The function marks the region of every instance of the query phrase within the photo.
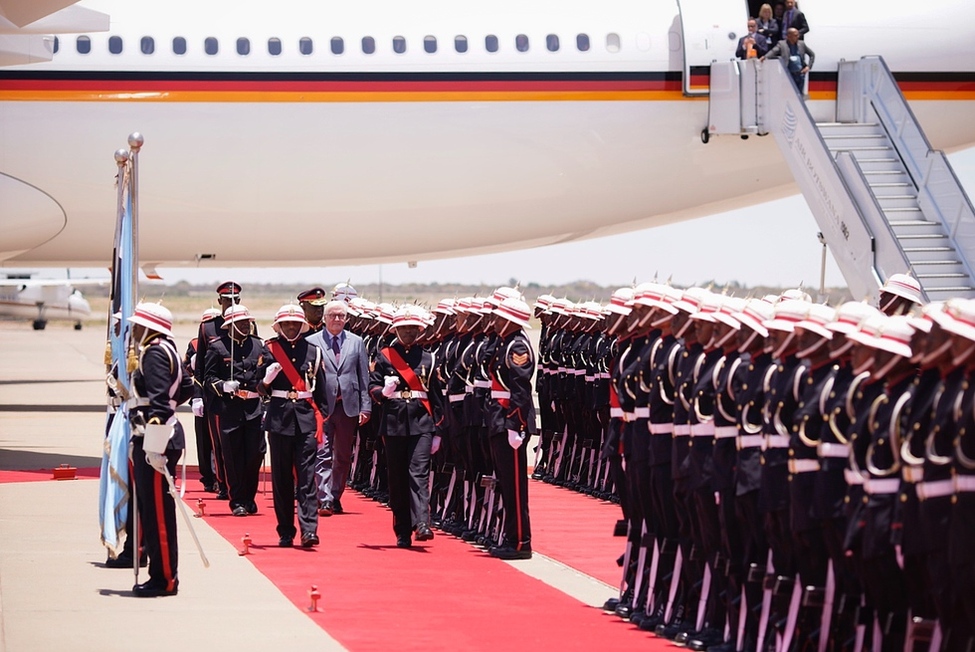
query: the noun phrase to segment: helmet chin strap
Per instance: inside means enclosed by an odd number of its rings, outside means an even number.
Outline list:
[[[746,353],[755,339],[759,334],[754,330],[745,342],[741,344],[738,348],[739,353]]]
[[[847,339],[841,347],[835,350],[831,351],[830,356],[831,359],[836,359],[843,355],[853,347],[854,341]]]
[[[773,353],[773,357],[781,360],[781,357],[788,348],[792,342],[795,337],[795,331],[788,333],[788,335],[782,343]]]
[[[733,336],[737,334],[736,330],[731,329],[722,337],[715,342],[715,347],[720,348],[724,346],[731,338]]]
[[[957,356],[953,357],[952,364],[957,367],[966,362],[971,355],[974,350],[975,352],[975,343],[971,343],[967,349]]]
[[[675,334],[675,338],[680,338],[684,335],[688,328],[691,324],[691,320],[687,319],[681,328]]]
[[[824,345],[828,340],[824,339],[819,339],[811,345],[802,351],[798,351],[796,355],[800,358],[805,358],[812,354]]]
[[[951,346],[951,339],[949,338],[941,345],[936,349],[926,354],[922,360],[922,364],[928,365],[937,359],[947,351]]]
[[[893,367],[901,360],[901,356],[897,355],[893,355],[891,359],[880,368],[874,371],[873,375],[877,377],[881,377],[885,375],[890,372]]]

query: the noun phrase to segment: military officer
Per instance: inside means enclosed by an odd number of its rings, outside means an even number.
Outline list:
[[[257,390],[259,369],[263,366],[267,353],[262,341],[252,333],[252,318],[246,307],[236,303],[225,311],[221,337],[209,343],[206,356],[204,377],[207,388],[214,396],[214,422],[217,426],[224,455],[231,511],[236,517],[257,513],[256,495],[260,470],[266,448],[262,425],[262,403]]]
[[[317,546],[318,504],[315,470],[315,459],[327,409],[327,401],[324,393],[325,379],[321,350],[302,337],[309,329],[299,305],[286,304],[277,311],[273,326],[277,334],[265,343],[269,354],[261,370],[262,380],[258,387],[258,392],[269,399],[266,406],[264,427],[268,434],[271,463],[272,492],[280,547],[292,547],[295,535],[295,501],[297,497],[300,540],[303,547]]]
[[[139,363],[133,377],[134,397],[130,417],[133,423],[132,460],[142,537],[149,560],[149,581],[133,586],[136,597],[151,597],[176,595],[178,591],[178,552],[176,522],[176,507],[166,474],[174,475],[185,445],[183,428],[175,416],[175,409],[183,397],[179,397],[184,371],[172,337],[172,316],[169,310],[156,303],[139,303],[128,320],[132,325],[131,340],[139,345]]]
[[[311,335],[317,333],[324,329],[325,325],[324,320],[324,307],[329,301],[328,296],[323,288],[317,286],[301,292],[297,296],[298,302],[303,311],[304,317],[309,327],[307,335]]]
[[[439,449],[442,429],[446,427],[443,415],[443,396],[433,356],[415,343],[426,322],[416,306],[403,307],[394,315],[391,327],[397,339],[379,351],[370,377],[369,392],[374,404],[383,407],[379,433],[385,444],[389,490],[389,505],[393,515],[393,527],[398,547],[411,548],[414,531],[417,541],[429,541],[435,536],[430,528],[429,479],[431,455]]]

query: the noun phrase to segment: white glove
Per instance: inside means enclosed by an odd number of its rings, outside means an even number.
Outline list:
[[[192,412],[195,417],[204,417],[204,406],[202,398],[194,398],[191,402],[191,406]]]
[[[279,363],[275,362],[268,366],[265,372],[262,382],[265,385],[270,385],[276,377],[282,370],[282,367]]]
[[[524,443],[525,434],[510,429],[506,432],[508,432],[508,442],[511,447],[516,450]]]
[[[391,398],[395,393],[399,383],[399,378],[395,376],[386,376],[384,379],[384,386],[382,390],[382,395],[387,398]]]
[[[193,354],[190,358],[190,367],[192,370],[196,370],[196,366],[197,354]]]
[[[439,436],[434,436],[432,440],[431,449],[431,455],[436,454],[439,450],[443,439]]]
[[[224,394],[233,394],[239,389],[240,383],[234,380],[235,381],[223,381],[222,386],[222,390]]]
[[[167,457],[163,454],[146,451],[146,460],[149,465],[158,472],[165,475],[167,471]]]

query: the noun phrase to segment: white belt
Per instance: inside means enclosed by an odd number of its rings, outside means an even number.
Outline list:
[[[656,435],[666,434],[668,435],[674,433],[674,423],[649,423],[649,430],[651,434]]]
[[[864,484],[864,478],[860,474],[856,472],[851,469],[844,469],[844,478],[846,482],[849,486],[862,485]]]
[[[706,436],[713,437],[715,433],[715,429],[714,424],[709,422],[710,423],[698,424],[693,424],[689,426],[691,436],[698,437],[702,437]]]
[[[675,423],[673,433],[675,437],[690,436],[691,432],[691,426],[686,424],[679,425]]]
[[[419,399],[426,399],[428,396],[427,391],[406,389],[398,391],[392,396],[395,398],[400,398],[404,400]]]
[[[623,412],[623,416],[625,421],[631,421],[635,420],[635,416],[634,412]]]
[[[766,435],[765,440],[762,445],[762,450],[788,448],[790,444],[790,440],[788,436],[774,435]]]
[[[302,391],[292,390],[288,391],[280,390],[273,390],[270,396],[277,398],[283,398],[293,400],[311,398],[313,394],[309,391]]]
[[[819,461],[815,459],[790,459],[788,464],[789,472],[792,474],[798,474],[818,471],[820,467]]]
[[[954,487],[956,492],[975,492],[975,476],[967,475],[957,475],[954,479]]]
[[[894,478],[874,479],[868,478],[864,482],[864,492],[871,495],[884,495],[897,493],[900,487],[900,478]],[[951,492],[951,480],[948,481],[949,495]]]
[[[462,394],[449,394],[448,396],[449,402],[453,403],[454,402],[460,402],[464,401],[466,397],[466,393]]]
[[[511,395],[510,391],[498,390],[491,390],[491,399],[510,399]]]
[[[147,397],[134,397],[126,400],[126,405],[131,409],[137,407],[142,407],[147,406],[151,403]]]
[[[596,373],[596,378],[601,379],[609,379],[611,375],[607,372],[601,372],[597,374]]]
[[[567,374],[568,373],[571,375],[577,375],[575,376],[583,375],[585,374],[585,370],[579,369],[574,369],[572,370],[568,370]]]
[[[919,466],[906,466],[902,467],[902,478],[905,482],[914,483],[918,483],[923,481],[923,466],[917,465]]]
[[[714,435],[716,439],[735,438],[738,434],[738,430],[737,426],[716,426],[714,430]]]
[[[567,372],[567,368],[565,367],[558,367],[557,369],[557,373],[565,373]]]
[[[624,414],[622,408],[616,407],[611,407],[610,412],[610,416],[614,418],[622,418]]]
[[[474,389],[475,388],[471,385],[467,385],[466,387],[465,385],[465,393],[468,394],[472,394]]]
[[[634,414],[636,418],[649,419],[650,415],[650,411],[649,407],[638,407],[634,409]]]
[[[738,438],[738,449],[740,450],[748,448],[753,448],[762,446],[765,440],[764,435],[744,435]]]
[[[844,444],[825,442],[820,442],[817,447],[818,456],[822,458],[847,458],[849,455],[849,446]]]
[[[584,378],[586,382],[593,382],[596,378],[596,376],[590,375],[585,375]]]
[[[238,398],[247,400],[251,399],[260,398],[260,394],[256,392],[248,390],[236,390],[232,395]]]
[[[945,480],[926,482],[921,482],[916,484],[916,489],[917,495],[920,500],[924,500],[930,498],[942,497],[952,495],[955,489],[955,481],[950,478]]]
[[[489,389],[491,386],[491,380],[475,380],[472,385],[477,388],[484,388]]]

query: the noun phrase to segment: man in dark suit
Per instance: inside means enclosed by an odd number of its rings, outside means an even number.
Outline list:
[[[368,391],[369,381],[369,363],[367,353],[361,337],[344,329],[348,316],[348,309],[344,301],[332,300],[325,307],[325,329],[308,337],[309,342],[321,348],[326,379],[325,390],[328,403],[328,419],[325,425],[323,442],[318,451],[316,468],[319,485],[319,516],[326,516],[344,512],[340,500],[350,473],[352,449],[356,428],[369,420],[372,404]]]
[[[776,59],[781,58],[785,60],[788,71],[800,93],[804,92],[805,75],[811,68],[815,59],[815,53],[800,38],[799,31],[795,28],[789,28],[786,34],[786,40],[778,42],[762,59]]]
[[[785,10],[780,22],[781,34],[781,38],[787,38],[789,28],[795,28],[798,32],[800,41],[804,39],[805,34],[809,32],[809,26],[803,12],[799,10],[796,4],[796,0],[785,0]]]
[[[739,39],[736,55],[739,59],[745,59],[761,57],[765,55],[769,50],[770,44],[767,38],[757,31],[757,22],[753,19],[749,19],[747,25],[748,29],[748,33]]]

